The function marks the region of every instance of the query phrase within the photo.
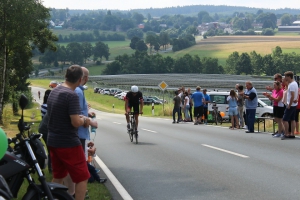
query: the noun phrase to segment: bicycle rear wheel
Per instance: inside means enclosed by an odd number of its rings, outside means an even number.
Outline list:
[[[222,125],[222,121],[223,121],[222,117],[218,112],[217,120],[220,125]]]
[[[218,124],[218,115],[216,113],[214,116],[214,121],[217,126]]]

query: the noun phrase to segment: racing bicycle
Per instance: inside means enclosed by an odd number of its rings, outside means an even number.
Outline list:
[[[217,103],[214,101],[212,103],[212,116],[213,124],[214,122],[217,126],[219,124],[217,123],[222,124],[223,118],[222,120],[222,115],[221,117],[220,111],[218,111]]]
[[[135,139],[136,144],[138,144],[138,136],[136,124],[135,113],[133,112],[129,112],[128,114],[130,117],[130,129],[128,131],[129,137],[131,142],[133,142],[133,136]]]

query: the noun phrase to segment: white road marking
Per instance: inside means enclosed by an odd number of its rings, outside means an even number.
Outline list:
[[[115,124],[121,124],[123,123],[116,122],[112,122]]]
[[[217,150],[227,153],[237,156],[244,158],[249,158],[249,156],[244,155],[230,151],[216,147],[204,144],[201,145],[203,146]]]
[[[142,130],[154,133],[158,133],[155,131],[150,130],[146,129],[143,129],[142,127]]]
[[[101,159],[97,156],[95,158],[96,161],[99,165],[103,171],[107,176],[108,178],[112,183],[121,196],[124,200],[133,200],[133,199],[130,195],[121,184],[118,180],[109,169]]]

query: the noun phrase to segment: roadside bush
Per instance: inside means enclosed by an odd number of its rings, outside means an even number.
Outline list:
[[[13,113],[12,104],[6,104],[3,109],[3,114],[2,119],[4,128],[9,128],[11,122],[13,118]]]
[[[268,28],[267,28],[262,31],[262,35],[271,36],[272,36],[276,33],[272,30],[274,29]]]

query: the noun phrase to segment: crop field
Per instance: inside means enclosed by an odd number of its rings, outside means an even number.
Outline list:
[[[221,65],[225,65],[227,57],[235,51],[241,53],[245,52],[250,53],[251,51],[255,51],[263,55],[270,54],[274,50],[276,46],[280,46],[284,53],[292,53],[290,52],[300,53],[300,36],[216,36],[203,40],[199,41],[196,45],[181,51],[175,52],[168,52],[163,54],[163,56],[180,57],[186,54],[194,55],[198,55],[201,57],[211,57],[218,58]]]

